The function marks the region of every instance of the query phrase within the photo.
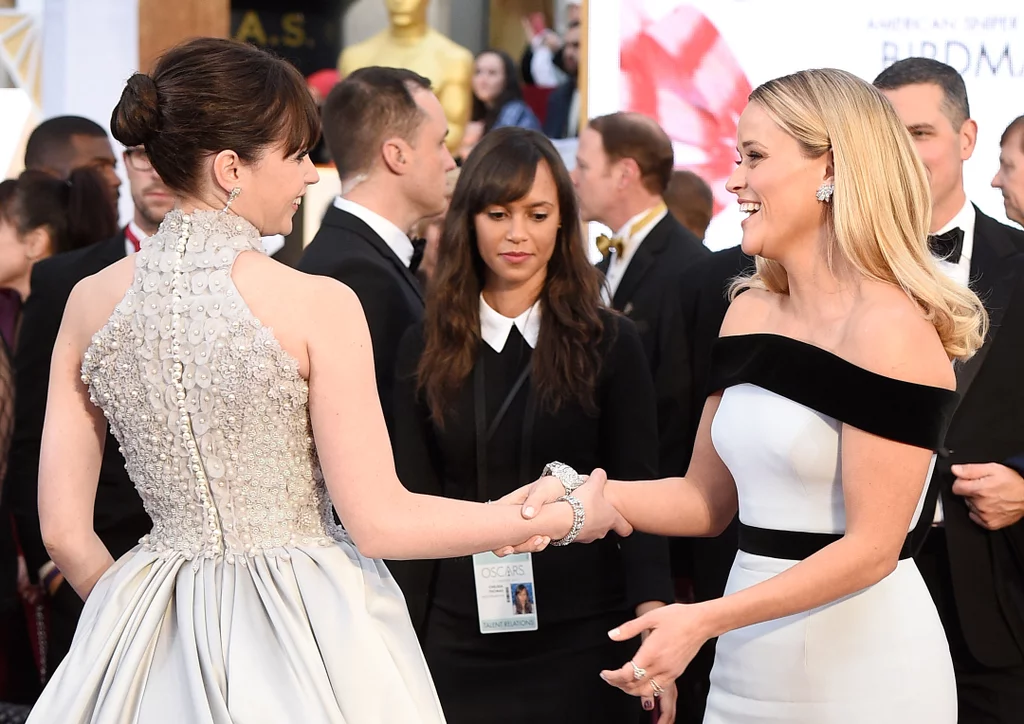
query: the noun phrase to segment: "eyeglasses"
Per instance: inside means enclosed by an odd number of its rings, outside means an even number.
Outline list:
[[[146,151],[142,148],[134,148],[125,150],[125,155],[128,164],[134,170],[140,172],[146,172],[151,171],[153,167]]]

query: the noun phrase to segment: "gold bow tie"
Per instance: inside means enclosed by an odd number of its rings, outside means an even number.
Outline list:
[[[610,249],[615,249],[617,256],[620,258],[624,250],[625,244],[623,239],[602,234],[597,237],[596,244],[599,251],[603,256],[608,256]]]

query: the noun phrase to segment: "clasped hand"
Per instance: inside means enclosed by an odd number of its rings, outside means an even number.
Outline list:
[[[585,523],[575,540],[581,543],[588,543],[605,537],[610,530],[623,537],[632,534],[632,527],[604,496],[604,490],[607,483],[607,476],[603,470],[596,469],[573,494],[583,506],[585,513]],[[546,476],[503,497],[494,503],[520,505],[523,518],[532,519],[543,505],[569,505],[557,500],[566,494],[561,482],[553,476]],[[545,536],[536,536],[517,545],[504,547],[493,552],[500,557],[516,553],[542,551],[552,540]]]

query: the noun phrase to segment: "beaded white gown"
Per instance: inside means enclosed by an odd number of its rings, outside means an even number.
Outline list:
[[[239,217],[213,211],[183,215],[175,210],[138,252],[133,285],[86,353],[81,372],[95,404],[102,408],[125,456],[128,471],[153,521],[153,531],[103,575],[89,596],[70,652],[54,675],[31,715],[30,723],[246,724],[251,723],[440,724],[444,719],[401,593],[382,561],[364,558],[333,519],[308,415],[308,390],[295,362],[253,315],[231,281],[231,268],[239,253],[262,249],[259,232]]]

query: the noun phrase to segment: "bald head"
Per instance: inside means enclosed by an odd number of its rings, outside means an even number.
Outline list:
[[[643,185],[650,193],[660,195],[664,193],[670,181],[674,163],[674,157],[671,140],[657,122],[643,114],[631,112],[621,112],[599,117],[590,121],[588,127],[600,135],[604,150],[611,162],[631,158],[638,166]]]

